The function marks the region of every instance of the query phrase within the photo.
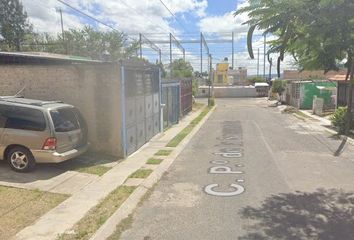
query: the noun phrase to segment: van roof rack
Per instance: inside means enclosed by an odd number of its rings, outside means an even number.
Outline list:
[[[42,106],[50,104],[60,103],[64,103],[61,101],[44,101],[31,99],[21,98],[10,96],[3,96],[5,97],[0,97],[0,101],[8,102],[12,103],[16,103],[28,105],[38,106]]]

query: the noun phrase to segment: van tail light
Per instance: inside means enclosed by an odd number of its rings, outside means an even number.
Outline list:
[[[56,148],[57,143],[57,139],[55,138],[47,138],[45,142],[42,149],[45,150],[55,150]]]

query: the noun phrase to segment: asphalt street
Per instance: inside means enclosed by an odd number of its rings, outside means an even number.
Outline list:
[[[218,107],[156,186],[152,194],[135,212],[132,228],[124,232],[121,238],[127,240],[218,239],[336,239],[341,240],[354,239],[354,194],[354,147],[348,144],[339,158],[332,156],[341,142],[309,121],[303,121],[289,114],[283,114],[276,108],[269,107],[265,99],[217,99]]]

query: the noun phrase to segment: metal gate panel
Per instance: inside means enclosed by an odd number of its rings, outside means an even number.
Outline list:
[[[146,121],[146,128],[145,126],[146,132],[146,142],[148,142],[154,135],[154,123],[152,115],[151,117],[147,118]]]
[[[160,114],[155,114],[153,117],[153,131],[154,135],[158,134],[160,131]]]
[[[157,93],[156,92],[153,96],[153,113],[156,114],[160,112],[160,108],[159,103],[160,99],[159,98],[159,94]]]
[[[125,104],[126,110],[126,120],[127,126],[130,126],[135,125],[136,121],[136,103],[135,105],[136,100],[135,97],[128,97],[126,100],[126,106]]]
[[[145,126],[145,120],[143,120],[137,123],[137,148],[139,148],[145,144],[146,143]]]
[[[136,99],[136,117],[137,121],[141,121],[144,120],[145,116],[145,97],[143,96],[137,96]]]
[[[124,134],[121,135],[124,137],[125,144],[123,144],[127,156],[133,153],[147,142],[154,136],[160,132],[160,122],[161,118],[160,113],[160,76],[159,69],[155,66],[140,62],[130,61],[132,62],[124,62],[122,66],[123,71],[122,78],[125,96],[124,111],[122,115],[124,117],[123,126]]]
[[[145,117],[147,118],[152,117],[153,113],[153,96],[151,95],[147,95],[149,96],[145,96]]]
[[[127,128],[126,140],[127,148],[127,154],[129,155],[136,151],[137,147],[137,138],[136,131],[136,127],[134,124],[134,126]]]

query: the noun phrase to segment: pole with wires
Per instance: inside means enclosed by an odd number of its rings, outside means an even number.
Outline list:
[[[264,60],[263,67],[263,78],[266,79],[266,35],[264,35],[264,57],[263,55],[264,59],[262,60]]]
[[[234,69],[234,32],[232,32],[232,69]]]
[[[172,33],[169,34],[170,40],[170,47],[169,45],[170,49],[170,78],[172,78]]]
[[[143,56],[142,49],[142,35],[143,34],[139,33],[139,54],[141,60],[142,58],[142,54]]]
[[[260,62],[260,49],[258,48],[257,64],[257,77],[259,77],[259,70],[260,64],[259,66]]]

